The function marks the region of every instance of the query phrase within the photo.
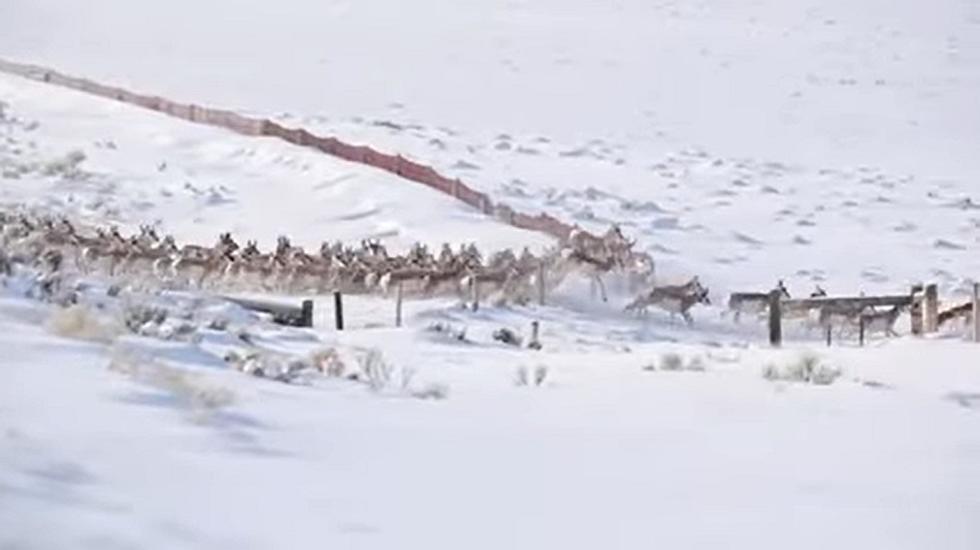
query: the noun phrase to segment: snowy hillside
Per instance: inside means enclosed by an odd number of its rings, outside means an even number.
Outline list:
[[[721,290],[768,287],[777,278],[789,279],[798,292],[808,292],[819,278],[839,292],[903,289],[910,281],[936,279],[952,292],[980,266],[962,250],[977,247],[980,162],[974,152],[980,139],[980,108],[974,98],[980,79],[980,8],[969,2],[801,2],[517,2],[361,2],[286,0],[244,10],[238,1],[152,4],[105,0],[79,4],[54,0],[12,0],[3,10],[0,52],[7,56],[185,100],[261,113],[431,162],[494,196],[531,204],[583,223],[621,220],[670,273],[700,273]]]
[[[257,114],[415,159],[525,212],[545,212],[599,233],[615,222],[656,260],[660,283],[699,277],[710,289],[711,304],[694,306],[692,327],[657,309],[640,319],[621,309],[634,296],[611,280],[608,304],[591,297],[586,277],[573,276],[541,305],[503,306],[488,300],[476,313],[449,294],[406,301],[403,327],[395,328],[394,300],[379,293],[345,296],[346,331],[333,330],[332,295],[317,296],[314,328],[284,328],[220,299],[221,286],[188,290],[152,277],[77,272],[75,263],[52,274],[23,254],[17,223],[0,217],[0,548],[287,548],[746,548],[974,549],[980,546],[980,346],[964,340],[964,321],[948,322],[938,334],[912,338],[903,313],[894,339],[872,329],[863,348],[849,332],[827,348],[809,320],[787,322],[783,349],[769,348],[764,326],[751,315],[737,325],[726,312],[729,291],[765,291],[782,278],[796,298],[820,285],[834,295],[905,294],[914,282],[937,282],[944,303],[961,302],[980,274],[980,4],[971,1],[495,0],[192,2],[5,0],[0,3],[0,56],[183,101]],[[421,185],[270,138],[245,137],[0,73],[0,214],[24,209],[64,215],[86,227],[155,225],[182,243],[212,244],[220,231],[270,250],[280,234],[313,251],[324,241],[380,239],[395,252],[415,243],[476,243],[484,250],[554,247],[542,234],[514,229]],[[540,351],[528,346],[534,321],[541,323]],[[8,245],[18,261],[5,275]],[[521,344],[500,341],[503,328]]]

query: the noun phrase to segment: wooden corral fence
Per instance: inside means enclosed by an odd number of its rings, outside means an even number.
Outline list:
[[[226,300],[249,310],[271,315],[273,322],[287,326],[302,327],[313,327],[313,300],[305,300],[298,306],[267,300],[224,296]]]
[[[407,180],[424,185],[462,202],[514,227],[543,233],[560,240],[566,239],[574,227],[544,213],[530,215],[516,211],[505,203],[496,203],[487,195],[471,188],[458,179],[450,179],[440,174],[433,168],[400,156],[379,152],[368,146],[349,144],[335,137],[318,136],[303,128],[287,128],[269,119],[245,116],[232,111],[176,102],[157,96],[135,93],[122,88],[104,85],[90,80],[70,76],[48,68],[7,61],[0,58],[0,71],[26,78],[79,91],[166,114],[187,121],[221,128],[245,135],[275,137],[298,146],[313,148],[325,154],[386,171]]]
[[[908,294],[898,295],[843,297],[817,297],[802,299],[784,299],[779,289],[770,292],[768,304],[769,322],[769,336],[771,345],[779,347],[782,343],[782,325],[785,311],[820,312],[821,319],[829,319],[836,315],[857,319],[859,343],[863,346],[870,315],[866,311],[870,308],[880,307],[907,308],[910,314],[910,331],[914,336],[937,332],[943,323],[956,318],[972,319],[972,340],[980,343],[980,323],[976,322],[973,312],[980,310],[980,284],[974,284],[972,301],[943,310],[939,310],[938,286],[934,284],[922,285],[913,285]],[[828,320],[824,325],[828,347],[832,342],[832,323]]]

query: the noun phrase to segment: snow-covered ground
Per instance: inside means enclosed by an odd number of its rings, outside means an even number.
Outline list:
[[[380,328],[341,333],[274,328],[186,298],[168,298],[172,311],[184,311],[196,334],[182,342],[121,335],[109,343],[88,343],[55,335],[65,313],[6,291],[0,302],[4,381],[0,388],[0,540],[12,548],[116,547],[161,548],[596,548],[701,547],[764,548],[973,548],[980,535],[975,519],[980,512],[980,397],[974,345],[953,340],[902,341],[868,348],[817,349],[822,366],[843,372],[831,385],[768,380],[761,375],[769,364],[784,372],[800,361],[800,349],[775,352],[729,341],[710,346],[666,342],[634,333],[633,321],[592,319],[544,310],[467,313],[439,303],[414,304],[405,329]],[[242,332],[257,349],[300,356],[325,346],[337,348],[353,373],[366,348],[379,348],[394,368],[389,386],[375,392],[362,383],[314,375],[306,385],[288,385],[235,372],[221,360],[229,349],[243,350]],[[546,318],[542,352],[509,348],[488,338],[492,329],[508,325],[525,334],[528,318]],[[84,295],[96,319],[107,325],[119,310],[96,288]],[[467,343],[428,329],[434,323],[467,328]],[[122,294],[121,304],[157,304],[162,300]],[[210,319],[223,315],[232,320],[224,330],[208,329]],[[435,386],[442,400],[412,397]],[[519,385],[523,369],[530,384]],[[545,368],[540,387],[533,380]]]
[[[944,298],[959,297],[980,274],[980,102],[980,6],[963,0],[687,2],[553,0],[372,2],[285,0],[256,6],[234,1],[145,3],[116,0],[5,0],[0,7],[0,55],[183,100],[261,114],[416,158],[527,211],[543,210],[598,230],[616,220],[654,256],[665,279],[697,274],[710,285],[715,307],[696,309],[694,329],[672,323],[662,314],[640,321],[621,314],[622,293],[606,306],[590,301],[584,284],[565,286],[543,307],[465,311],[448,299],[408,302],[404,329],[393,328],[393,303],[377,297],[347,298],[348,331],[329,330],[329,301],[317,302],[320,324],[312,330],[278,328],[197,294],[105,294],[105,279],[81,293],[89,315],[113,328],[127,307],[162,304],[186,316],[192,336],[163,339],[175,330],[97,331],[95,341],[79,341],[55,306],[23,297],[30,276],[22,272],[0,289],[0,544],[14,548],[717,548],[977,548],[980,537],[980,374],[976,348],[951,327],[937,338],[872,339],[870,346],[821,347],[816,336],[790,327],[785,350],[766,349],[761,327],[719,318],[727,290],[764,290],[783,277],[796,295],[819,283],[832,293],[903,292],[920,279],[940,283]],[[156,223],[182,241],[209,242],[222,230],[269,247],[281,233],[310,248],[325,240],[380,237],[397,249],[414,242],[473,241],[487,248],[549,245],[544,237],[504,226],[423,187],[273,140],[246,138],[0,74],[0,204],[33,205],[99,224]],[[240,373],[222,359],[231,348],[299,358],[326,347],[338,350],[352,373],[369,349],[378,348],[394,369],[386,388],[314,374],[289,385]],[[526,337],[532,320],[541,321],[543,350],[515,349],[493,341],[492,332],[506,326]],[[813,353],[827,385],[788,380]],[[467,343],[430,328],[437,324],[466,332]]]

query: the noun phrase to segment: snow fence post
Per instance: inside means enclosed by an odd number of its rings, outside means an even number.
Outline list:
[[[938,286],[935,284],[929,284],[925,287],[924,322],[924,333],[935,333],[938,329]]]
[[[777,288],[769,292],[769,334],[770,344],[774,347],[780,347],[782,342],[781,317],[781,292]]]
[[[342,300],[342,295],[340,291],[335,291],[334,294],[335,325],[338,331],[342,331],[344,328],[343,309]]]

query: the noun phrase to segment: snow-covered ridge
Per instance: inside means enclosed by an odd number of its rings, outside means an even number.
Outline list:
[[[533,216],[515,211],[505,204],[492,200],[485,194],[475,191],[460,180],[446,178],[430,167],[410,160],[400,155],[392,155],[379,152],[369,146],[348,144],[334,137],[323,137],[312,134],[307,129],[285,127],[271,120],[245,116],[226,110],[176,102],[160,97],[136,93],[122,88],[101,84],[87,79],[68,76],[53,69],[0,59],[0,71],[15,75],[156,111],[187,121],[209,125],[249,136],[278,138],[294,145],[313,148],[329,155],[382,170],[446,194],[488,215],[493,214],[500,220],[517,228],[541,232],[561,240],[566,239],[573,227],[543,213]]]

